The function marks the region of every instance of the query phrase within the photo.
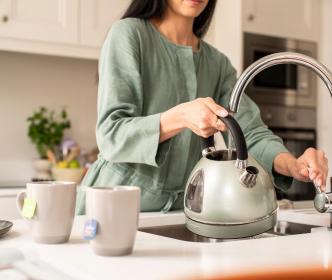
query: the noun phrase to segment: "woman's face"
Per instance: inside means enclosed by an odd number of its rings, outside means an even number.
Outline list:
[[[207,5],[209,0],[167,0],[167,4],[169,9],[174,13],[181,16],[192,18],[194,18],[200,15]]]

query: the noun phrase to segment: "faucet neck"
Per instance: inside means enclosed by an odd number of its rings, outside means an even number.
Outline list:
[[[275,65],[284,64],[295,64],[303,66],[308,68],[314,71],[321,79],[329,90],[331,96],[332,98],[332,74],[327,67],[320,63],[316,60],[306,55],[301,54],[292,52],[280,52],[282,53],[277,53],[266,56],[258,60],[247,68],[239,78],[232,92],[232,93],[229,105],[230,111],[234,113],[238,112],[240,101],[246,87],[255,76],[262,71],[266,69]]]

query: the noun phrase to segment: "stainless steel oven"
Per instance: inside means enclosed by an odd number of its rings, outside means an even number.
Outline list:
[[[316,99],[315,95],[316,83],[315,75],[303,67],[292,64],[284,64],[271,67],[258,74],[248,86],[246,90],[249,95],[258,103],[263,104],[269,104],[291,106],[315,107],[316,103]],[[261,35],[249,33],[244,33],[244,66],[247,67],[255,61],[267,55],[278,52],[290,51],[302,53],[316,58],[317,52],[316,43],[312,42]]]
[[[288,64],[290,65],[278,65],[264,70],[253,79],[246,89],[246,94],[252,98],[260,108],[263,121],[267,124],[272,131],[283,139],[285,145],[291,153],[298,157],[309,147],[316,147],[316,106],[317,80],[314,74],[304,67]],[[262,57],[277,52],[292,51],[306,54],[315,58],[317,49],[316,43],[283,38],[279,38],[248,33],[244,33],[244,66],[245,68]],[[292,200],[310,200],[314,198],[315,192],[314,186],[310,183],[294,181],[290,189],[286,192],[277,191],[277,195],[278,199],[286,198]]]

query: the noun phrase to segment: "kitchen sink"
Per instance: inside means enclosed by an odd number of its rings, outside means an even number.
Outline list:
[[[186,228],[185,224],[174,225],[160,226],[140,228],[139,231],[162,236],[176,239],[185,241],[196,242],[206,242],[210,243],[235,241],[253,239],[266,238],[280,236],[294,235],[299,234],[310,233],[312,228],[316,228],[317,226],[296,223],[284,221],[278,221],[274,228],[264,233],[250,237],[245,238],[231,239],[220,239],[210,238],[198,235],[190,231]]]

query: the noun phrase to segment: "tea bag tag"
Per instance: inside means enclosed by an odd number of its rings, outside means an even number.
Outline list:
[[[35,200],[31,198],[26,197],[24,200],[22,212],[23,217],[30,219],[34,216],[37,204]]]
[[[83,238],[86,240],[93,240],[95,237],[97,233],[98,227],[98,223],[97,221],[93,219],[90,219],[86,221],[84,225]]]

